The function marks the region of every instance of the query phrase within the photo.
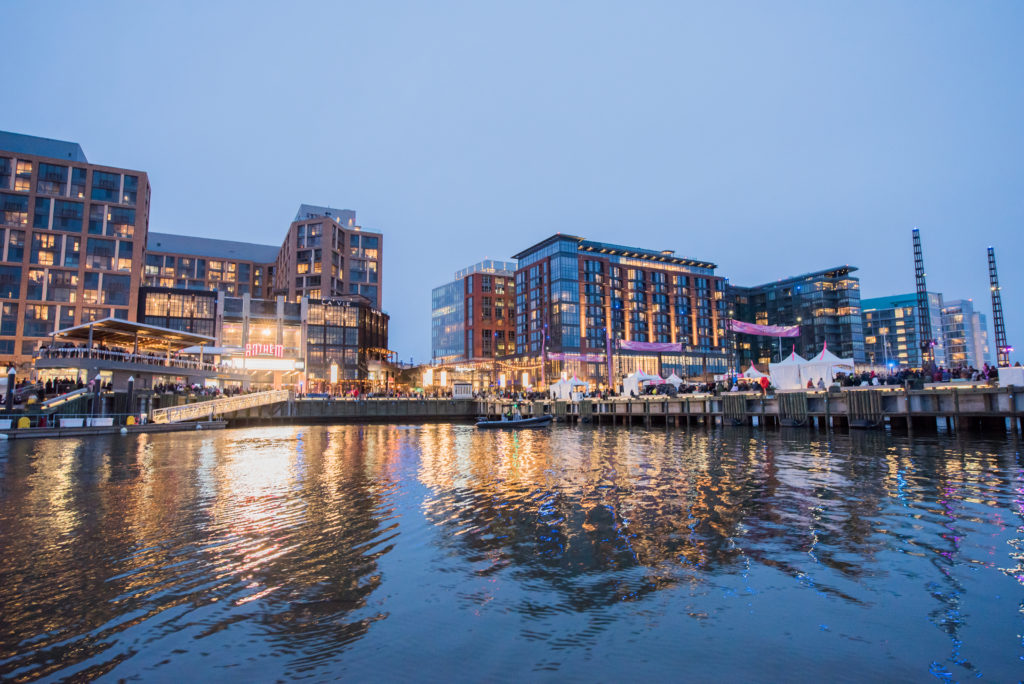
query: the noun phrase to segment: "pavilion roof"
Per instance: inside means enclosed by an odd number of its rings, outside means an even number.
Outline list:
[[[212,337],[109,317],[58,331],[53,335],[54,341],[89,341],[91,329],[93,343],[129,347],[133,347],[137,339],[140,348],[150,348],[169,349],[176,351],[195,345],[213,345],[216,339]]]

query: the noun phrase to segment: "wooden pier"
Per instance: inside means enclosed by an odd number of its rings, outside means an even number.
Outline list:
[[[898,386],[779,392],[765,396],[755,392],[681,395],[675,398],[661,397],[586,399],[576,402],[546,400],[517,402],[523,415],[553,414],[558,422],[616,426],[669,426],[759,425],[767,427],[816,429],[889,428],[911,432],[936,431],[942,423],[951,431],[1021,432],[1024,409],[1024,387],[971,386],[948,383],[912,390]],[[511,402],[507,400],[477,400],[372,398],[368,399],[300,399],[223,414],[230,427],[254,424],[277,423],[464,422],[480,417],[499,418]]]

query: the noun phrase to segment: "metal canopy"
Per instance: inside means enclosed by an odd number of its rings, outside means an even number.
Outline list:
[[[54,341],[91,341],[95,344],[101,344],[133,347],[137,342],[140,347],[180,350],[190,346],[214,344],[215,338],[197,334],[108,317],[55,332],[53,336]]]

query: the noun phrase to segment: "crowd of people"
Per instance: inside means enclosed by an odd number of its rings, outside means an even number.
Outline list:
[[[91,358],[132,363],[137,363],[154,366],[177,367],[216,371],[221,369],[224,365],[200,360],[189,355],[185,356],[136,352],[120,347],[109,347],[103,343],[95,344],[91,347],[86,343],[79,345],[72,343],[66,343],[59,346],[42,347],[37,353],[38,358]]]

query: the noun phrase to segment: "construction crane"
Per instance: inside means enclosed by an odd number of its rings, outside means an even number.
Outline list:
[[[915,267],[916,289],[917,287],[918,330],[921,349],[921,358],[922,368],[927,369],[931,368],[934,362],[934,342],[932,336],[931,323],[922,248],[919,229],[915,227],[912,231]]]
[[[1001,301],[1001,296],[995,257],[994,248],[990,246],[987,250],[994,327],[997,356],[997,367],[1003,367],[1010,366],[1009,357],[1012,347],[1008,345]]]

